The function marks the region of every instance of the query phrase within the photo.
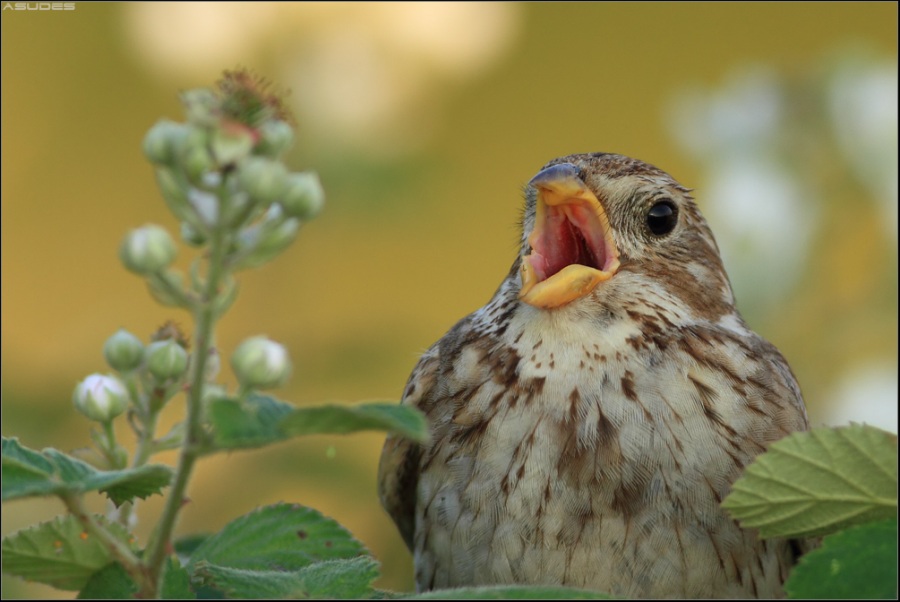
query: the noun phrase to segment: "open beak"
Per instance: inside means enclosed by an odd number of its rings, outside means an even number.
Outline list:
[[[601,282],[613,276],[620,265],[606,212],[596,197],[578,176],[578,168],[569,162],[548,167],[540,172],[528,184],[538,190],[535,227],[527,240],[533,252],[523,258],[521,269],[522,284],[519,297],[524,302],[539,308],[548,309],[562,306],[588,294]]]

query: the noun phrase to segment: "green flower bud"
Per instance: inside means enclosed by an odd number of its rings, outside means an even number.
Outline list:
[[[145,135],[142,146],[144,154],[152,163],[160,165],[171,165],[176,158],[177,150],[188,133],[188,128],[184,125],[164,119],[157,122]]]
[[[219,165],[225,165],[232,164],[248,156],[251,152],[255,142],[252,130],[245,126],[231,122],[227,122],[212,131],[210,138],[210,147],[215,158]]]
[[[140,228],[132,230],[126,236],[119,249],[119,256],[126,269],[135,273],[144,275],[161,271],[173,262],[177,253],[175,243],[165,229],[157,225],[149,224]]]
[[[187,222],[195,226],[199,224],[199,219],[194,208],[189,200],[188,192],[192,189],[185,175],[181,170],[176,168],[163,167],[156,169],[157,183],[168,208],[180,222]]]
[[[292,146],[294,139],[294,132],[292,127],[286,122],[276,119],[272,119],[264,122],[258,129],[260,138],[255,151],[260,154],[274,159],[279,157]]]
[[[145,359],[148,372],[158,381],[162,382],[170,380],[176,380],[186,373],[188,365],[188,355],[184,348],[172,339],[150,342],[145,351]]]
[[[317,174],[313,172],[289,173],[286,187],[283,195],[279,202],[287,215],[298,218],[305,221],[313,218],[320,212],[324,204],[325,196],[321,183]]]
[[[218,169],[217,164],[209,149],[209,136],[206,130],[198,127],[191,127],[179,146],[177,161],[190,181],[195,184],[202,183],[205,175]]]
[[[183,275],[179,272],[168,270],[163,272],[150,274],[147,281],[149,293],[160,303],[167,306],[178,307],[185,307],[188,303],[183,281]]]
[[[77,410],[90,419],[99,422],[106,422],[123,413],[128,404],[129,397],[125,385],[115,377],[98,374],[92,374],[77,385],[73,394],[73,402]]]
[[[246,340],[238,346],[231,358],[231,365],[241,385],[247,388],[267,389],[276,387],[284,383],[290,375],[291,365],[286,349],[281,345],[262,336],[258,336]]]
[[[212,90],[204,88],[200,88],[182,92],[180,96],[188,121],[194,124],[208,127],[215,125],[220,118],[220,100]]]
[[[278,200],[284,190],[288,174],[287,169],[280,162],[259,156],[252,156],[245,159],[239,166],[237,176],[239,185],[250,197],[253,202],[265,207]]]
[[[201,246],[207,242],[207,236],[197,228],[188,222],[182,222],[180,225],[180,231],[182,240],[189,245],[197,247]]]
[[[105,342],[103,349],[104,356],[108,364],[115,370],[119,372],[128,372],[137,368],[140,366],[143,358],[143,345],[138,337],[124,329],[120,329]]]

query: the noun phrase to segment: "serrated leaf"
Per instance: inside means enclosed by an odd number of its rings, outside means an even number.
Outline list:
[[[897,514],[897,437],[885,431],[864,425],[851,425],[846,427],[816,429],[808,432],[794,433],[773,444],[748,467],[722,505],[743,527],[758,529],[763,537],[790,536],[809,536],[832,532],[851,525],[886,519]]]
[[[312,509],[296,504],[283,503],[261,508],[230,522],[219,532],[206,539],[191,556],[188,566],[195,566],[202,561],[218,566],[249,570],[296,570],[318,561],[345,558],[353,558],[367,553],[365,547],[337,522]]]
[[[422,600],[498,599],[614,599],[607,594],[585,590],[555,586],[488,586],[484,587],[476,587],[456,588],[441,590],[406,597],[403,599]]]
[[[169,557],[164,571],[162,587],[160,593],[162,599],[173,600],[196,599],[197,597],[192,590],[190,584],[190,576],[187,571],[175,557]]]
[[[2,568],[4,572],[29,580],[47,584],[59,589],[78,590],[85,586],[92,575],[113,561],[111,553],[97,538],[87,533],[79,521],[73,515],[65,515],[11,534],[2,540]],[[112,524],[98,516],[97,520],[125,545],[130,546],[131,537],[119,524]]]
[[[227,398],[214,399],[209,406],[208,415],[213,427],[214,447],[220,449],[234,449],[258,447],[277,442],[289,437],[278,426],[280,420],[296,409],[293,405],[262,395],[250,395],[243,401]]]
[[[229,598],[264,598],[273,599],[296,598],[321,598],[342,599],[366,597],[371,593],[371,583],[379,576],[378,563],[368,555],[349,559],[340,559],[317,562],[293,571],[253,570],[238,569],[202,562],[195,567],[195,576],[203,585],[210,586],[225,593]]]
[[[118,506],[137,497],[141,498],[160,493],[162,488],[169,484],[173,469],[162,465],[147,465],[136,468],[108,471],[99,470],[78,459],[51,448],[38,452],[22,446],[16,438],[3,437],[2,442],[2,501],[33,496],[57,495],[95,491],[103,492]]]
[[[421,442],[428,441],[429,434],[427,422],[423,414],[414,408],[393,403],[381,403],[376,402],[354,405],[330,405],[299,408],[281,420],[280,425],[283,431],[291,435],[324,434],[344,434],[358,431],[371,430],[388,431]]]
[[[798,565],[794,567],[785,585],[785,589],[791,599],[896,599],[898,594],[897,585],[898,574],[897,555],[897,519],[853,527],[844,531],[825,537],[820,547],[802,556]]]
[[[420,441],[427,441],[428,429],[424,416],[416,409],[393,403],[369,403],[353,405],[343,405],[333,404],[300,408],[264,395],[253,394],[242,401],[228,398],[214,399],[209,406],[208,413],[213,429],[213,448],[206,451],[211,451],[259,447],[281,441],[289,437],[314,434],[344,434],[366,430],[388,431]]]

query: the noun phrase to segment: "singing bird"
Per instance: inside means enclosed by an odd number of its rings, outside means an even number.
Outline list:
[[[687,189],[655,166],[617,154],[595,153],[564,156],[545,165],[526,187],[520,252],[489,303],[458,322],[420,358],[409,379],[401,402],[423,411],[431,426],[431,441],[423,445],[392,436],[385,443],[379,468],[379,497],[414,555],[416,590],[492,584],[549,584],[599,590],[616,596],[656,598],[779,597],[787,574],[804,547],[801,541],[761,538],[752,530],[744,530],[719,507],[738,475],[769,443],[809,426],[800,389],[785,359],[774,346],[749,329],[740,315],[712,233]]]

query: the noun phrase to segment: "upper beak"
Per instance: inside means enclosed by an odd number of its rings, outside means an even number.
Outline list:
[[[528,184],[537,190],[537,201],[535,226],[528,239],[532,252],[523,258],[521,269],[522,284],[519,295],[522,301],[536,307],[547,309],[559,307],[588,294],[601,282],[613,276],[619,266],[618,254],[605,210],[595,195],[578,176],[578,168],[569,162],[548,167],[537,174]]]

